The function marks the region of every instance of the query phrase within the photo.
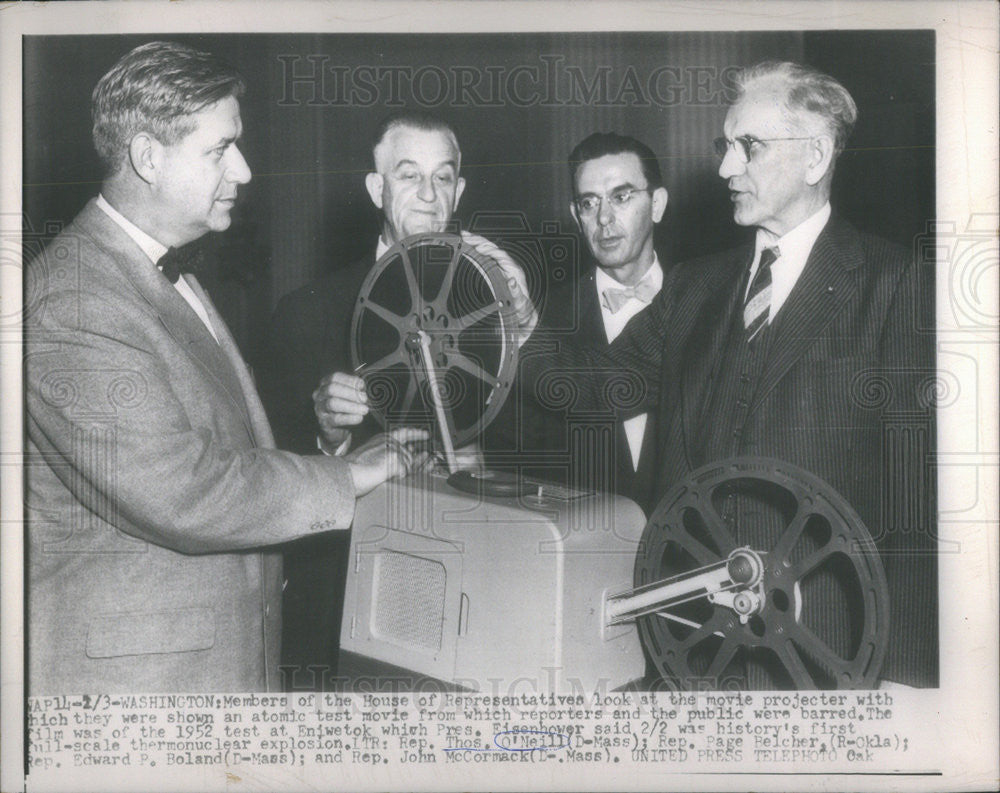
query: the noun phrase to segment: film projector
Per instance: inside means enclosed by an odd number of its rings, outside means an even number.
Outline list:
[[[738,458],[703,467],[666,495],[648,522],[637,505],[619,496],[575,490],[526,477],[461,469],[456,450],[471,442],[497,414],[510,389],[518,356],[510,292],[501,268],[454,234],[419,234],[398,243],[377,262],[363,284],[353,316],[351,342],[353,361],[365,380],[372,411],[384,425],[430,427],[445,462],[384,485],[359,500],[353,526],[340,651],[454,687],[482,691],[598,691],[649,685],[651,667],[658,687],[691,689],[752,688],[773,689],[874,688],[888,643],[888,597],[884,570],[869,533],[851,507],[829,486],[805,471],[772,459]]]

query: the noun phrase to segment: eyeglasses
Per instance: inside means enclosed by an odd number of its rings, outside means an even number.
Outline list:
[[[613,192],[603,197],[607,199],[610,205],[615,209],[625,209],[631,202],[636,194],[649,192],[649,187],[645,188],[624,188]],[[589,216],[598,211],[602,198],[601,196],[590,194],[574,199],[578,213],[582,216]]]
[[[713,144],[715,152],[720,159],[724,159],[730,148],[734,148],[743,163],[747,164],[751,163],[753,146],[759,144],[775,141],[810,140],[812,136],[804,137],[784,137],[761,139],[748,135],[744,135],[731,139],[721,137],[714,139]]]

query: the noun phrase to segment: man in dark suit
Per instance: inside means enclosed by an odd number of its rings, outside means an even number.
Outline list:
[[[927,464],[933,441],[933,412],[927,401],[934,374],[933,337],[920,329],[933,326],[932,290],[921,284],[910,251],[858,231],[831,210],[829,200],[835,164],[858,114],[852,96],[834,78],[792,63],[766,63],[744,71],[716,148],[722,159],[719,174],[727,181],[737,224],[755,229],[754,243],[672,268],[650,310],[640,313],[604,355],[570,345],[559,356],[559,365],[582,369],[630,371],[642,381],[646,397],[621,415],[651,410],[657,414],[656,483],[647,511],[687,474],[707,463],[739,455],[757,455],[789,461],[826,480],[849,501],[873,533],[889,583],[890,645],[882,676],[886,681],[924,686],[937,684],[937,589],[935,519],[930,507],[935,486]],[[554,365],[549,356],[532,354],[525,348],[523,376],[536,380]],[[587,406],[607,409],[607,378],[590,379]],[[841,614],[826,614],[831,636],[844,640]],[[729,515],[739,531],[755,522],[752,514]],[[771,542],[766,525],[756,542]]]
[[[100,81],[93,94],[94,142],[108,171],[99,194],[26,270],[26,340],[28,691],[33,695],[109,692],[257,691],[278,688],[282,563],[273,545],[351,525],[355,499],[393,475],[402,475],[414,460],[399,441],[427,436],[404,431],[339,458],[306,458],[278,450],[249,373],[227,327],[195,278],[171,250],[228,227],[239,188],[252,177],[240,150],[242,77],[214,56],[172,43],[152,42],[124,55]]]
[[[558,344],[567,337],[596,350],[603,350],[618,337],[631,318],[647,307],[662,288],[663,270],[653,245],[653,230],[664,214],[668,199],[655,153],[637,139],[612,133],[593,133],[576,146],[567,160],[574,191],[569,207],[594,261],[578,278],[551,293],[538,329]],[[653,479],[655,421],[649,412],[623,419],[608,414],[603,421],[592,415],[573,416],[572,405],[564,410],[548,408],[544,395],[520,390],[504,405],[505,415],[487,430],[488,452],[501,465],[505,447],[523,452],[539,450],[559,468],[567,471],[569,485],[618,493],[638,501],[646,501]],[[537,468],[531,471],[550,478],[562,478],[554,469]],[[574,379],[585,381],[589,373],[581,371]]]
[[[277,446],[303,453],[336,455],[370,436],[377,427],[364,406],[342,402],[363,394],[363,381],[351,375],[349,342],[351,322],[360,287],[372,266],[392,245],[414,234],[444,230],[458,204],[466,183],[460,176],[461,154],[455,132],[443,120],[424,113],[407,111],[388,117],[377,129],[372,147],[373,169],[364,180],[371,200],[382,216],[381,233],[371,254],[284,297],[275,309],[267,362],[262,372],[262,397],[275,428]],[[286,551],[285,629],[284,658],[293,686],[322,686],[322,677],[336,670],[349,537],[329,536],[293,545]],[[509,268],[510,258],[483,238],[466,234],[466,241]],[[521,295],[528,295],[522,271],[511,272],[521,285]]]
[[[374,420],[355,417],[331,416],[325,426],[318,426],[313,394],[335,374],[352,371],[349,344],[351,319],[362,283],[376,261],[397,242],[413,234],[443,230],[457,207],[466,183],[459,175],[461,154],[455,133],[447,123],[429,114],[408,111],[387,117],[376,130],[372,144],[373,171],[366,175],[365,184],[372,202],[382,215],[381,232],[369,253],[359,260],[330,273],[281,298],[274,313],[267,360],[262,374],[262,395],[279,447],[305,454],[323,450],[332,455],[349,439],[353,421],[363,425],[355,428],[351,443],[361,442],[375,432]]]

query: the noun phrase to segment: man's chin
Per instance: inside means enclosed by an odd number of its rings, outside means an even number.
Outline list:
[[[227,230],[231,226],[232,220],[230,210],[218,211],[213,213],[209,220],[208,226],[207,230],[218,232]]]
[[[747,207],[742,207],[737,203],[734,208],[733,217],[735,224],[742,226],[747,226],[756,225],[757,218],[751,208]]]

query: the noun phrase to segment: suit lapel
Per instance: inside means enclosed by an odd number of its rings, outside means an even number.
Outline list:
[[[726,341],[737,307],[742,305],[742,288],[753,252],[752,247],[738,249],[728,264],[721,268],[711,282],[707,299],[699,305],[695,303],[697,314],[693,319],[695,330],[691,333],[685,354],[685,362],[681,367],[681,408],[685,447],[689,461],[695,459],[700,427],[711,389],[711,385],[721,361]]]
[[[203,305],[219,341],[216,346],[223,352],[238,383],[244,402],[246,415],[249,421],[251,430],[257,446],[265,448],[274,448],[274,441],[272,432],[252,378],[228,328],[207,294],[193,275],[187,273],[184,277]]]
[[[863,254],[856,235],[848,225],[832,217],[815,243],[802,273],[771,327],[770,353],[749,410],[754,410],[795,363],[818,338],[833,319],[857,293],[855,270],[863,261]]]
[[[214,339],[202,321],[187,302],[163,276],[138,245],[93,200],[84,208],[77,220],[81,227],[96,243],[110,254],[114,262],[125,277],[151,306],[166,330],[189,356],[197,362],[207,378],[215,382],[239,411],[252,437],[256,437],[246,398],[246,390],[239,376],[240,367],[235,367],[231,358]],[[205,305],[217,334],[224,324],[205,294],[198,286],[196,293]]]
[[[593,268],[579,280],[578,293],[577,327],[583,339],[587,340],[602,348],[608,346],[608,338],[604,324],[602,310],[595,280],[595,271]]]

